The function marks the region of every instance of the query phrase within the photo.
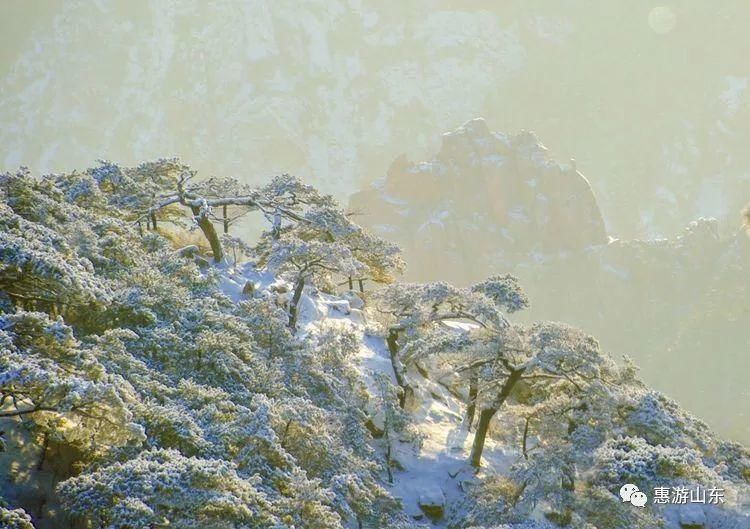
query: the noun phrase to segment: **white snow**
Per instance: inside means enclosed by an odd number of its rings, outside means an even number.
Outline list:
[[[453,329],[466,332],[477,328],[478,326],[477,324],[468,322],[451,320],[447,320],[442,323],[446,326]]]
[[[441,496],[445,498],[445,511],[449,511],[451,505],[463,496],[466,483],[474,480],[474,473],[468,462],[473,437],[463,422],[464,405],[441,384],[430,379],[426,379],[413,369],[407,373],[410,383],[415,390],[418,408],[412,412],[413,422],[424,439],[419,450],[410,443],[396,443],[393,456],[404,469],[395,471],[391,493],[402,500],[405,511],[411,516],[420,517],[424,514],[419,505],[431,498]],[[383,339],[375,336],[363,336],[360,358],[361,371],[371,391],[374,389],[373,374],[377,372],[385,373],[395,382],[389,355]],[[484,466],[483,472],[501,472],[507,470],[514,456],[488,438],[483,456]],[[472,325],[461,322],[447,322],[449,326],[458,330],[468,328]],[[437,366],[425,366],[432,378],[440,379]],[[430,523],[425,517],[424,523]]]
[[[420,505],[434,506],[441,505],[446,513],[450,511],[452,505],[462,498],[468,485],[476,479],[475,471],[468,463],[474,433],[468,432],[464,420],[465,404],[438,381],[450,379],[453,374],[445,371],[436,361],[421,364],[430,377],[426,378],[413,368],[406,373],[410,384],[414,388],[416,406],[410,411],[414,425],[424,440],[418,448],[414,443],[395,440],[391,456],[403,469],[393,469],[394,483],[389,487],[393,496],[400,499],[406,512],[426,526],[444,526],[445,520],[432,521],[424,515]],[[375,374],[383,373],[396,383],[387,347],[383,337],[366,333],[366,325],[361,308],[361,299],[354,293],[332,296],[307,287],[300,301],[299,334],[308,334],[320,326],[336,321],[353,329],[360,334],[359,367],[364,383],[371,395],[376,395]],[[282,286],[291,291],[291,286],[274,278],[270,272],[255,270],[251,262],[235,268],[219,266],[221,290],[233,300],[242,300],[242,289],[248,280],[256,285],[256,295],[271,295]],[[482,473],[506,472],[517,455],[506,450],[489,437],[484,448]],[[458,331],[470,330],[475,324],[458,321],[448,321],[445,325]],[[375,423],[379,423],[378,410],[371,408],[370,413]]]
[[[243,297],[242,293],[246,283],[249,281],[255,284],[255,290],[269,292],[272,284],[279,283],[270,271],[259,271],[255,268],[254,263],[245,263],[235,267],[224,264],[219,265],[216,267],[220,274],[219,284],[221,291],[231,299],[236,302],[240,301]]]

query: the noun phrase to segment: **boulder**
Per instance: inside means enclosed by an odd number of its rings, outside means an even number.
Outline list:
[[[257,288],[254,282],[250,281],[247,281],[244,286],[242,291],[242,295],[245,297],[252,297]]]
[[[349,315],[351,310],[350,306],[349,301],[345,300],[335,300],[326,302],[327,307],[328,305],[329,310],[333,310],[345,315]]]
[[[196,245],[188,245],[183,247],[176,250],[175,254],[181,257],[188,258],[192,259],[199,255],[200,253],[199,247]]]
[[[303,294],[299,302],[298,308],[300,316],[300,320],[306,320],[308,321],[319,320],[325,317],[326,315],[319,304],[307,294]]]
[[[419,497],[418,504],[421,510],[433,521],[437,521],[443,518],[445,513],[445,496],[441,488],[435,485],[434,485],[421,492]]]
[[[703,508],[699,505],[683,505],[679,510],[679,521],[681,529],[701,529],[705,527],[707,519]]]

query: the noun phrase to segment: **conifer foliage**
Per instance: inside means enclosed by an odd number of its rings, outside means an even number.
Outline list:
[[[85,527],[115,529],[357,529],[422,527],[446,513],[442,525],[453,528],[656,527],[665,519],[661,510],[624,507],[616,493],[624,481],[644,487],[715,485],[735,499],[749,490],[750,452],[739,444],[717,440],[708,427],[638,380],[629,360],[618,367],[586,332],[558,322],[517,323],[510,319],[530,303],[515,277],[497,274],[473,285],[394,283],[405,267],[397,247],[366,232],[330,197],[286,174],[255,188],[231,179],[202,179],[178,160],[159,160],[128,168],[105,162],[84,172],[36,177],[24,169],[0,176],[0,461],[14,469],[12,487],[0,487],[0,528],[34,529],[43,514],[55,516],[52,527]],[[467,438],[471,449],[443,479],[452,486],[450,510],[434,504],[431,516],[407,516],[398,488],[408,457],[418,457],[425,437],[414,422],[420,408],[423,422],[434,419],[430,399],[444,399],[455,398],[450,417],[458,417],[452,436]],[[258,215],[267,227],[258,240],[244,240],[236,222],[245,215]],[[487,441],[504,445],[510,462],[500,473],[487,466]],[[55,507],[24,512],[20,491],[34,490]],[[234,291],[226,285],[239,274],[247,283]],[[43,473],[49,490],[41,493],[34,476]],[[374,352],[370,367],[365,370],[363,350]],[[314,314],[326,302],[334,317]],[[435,365],[448,375],[430,380]]]
[[[340,528],[352,524],[379,525],[399,521],[397,504],[380,485],[380,461],[371,448],[363,414],[361,381],[351,374],[350,358],[357,345],[340,334],[304,339],[293,335],[295,309],[260,297],[234,301],[221,292],[217,270],[206,267],[193,251],[176,251],[171,241],[196,225],[205,236],[215,261],[223,261],[229,238],[213,237],[224,220],[216,213],[229,204],[235,216],[257,211],[270,222],[268,231],[256,245],[236,244],[244,252],[305,286],[331,287],[348,278],[388,278],[402,266],[393,247],[381,242],[374,255],[361,242],[375,240],[339,211],[334,201],[287,175],[254,190],[230,180],[194,181],[195,173],[175,160],[162,160],[127,169],[107,162],[82,173],[36,177],[25,171],[1,176],[0,231],[0,415],[4,428],[27,432],[36,445],[50,451],[66,448],[75,455],[64,469],[56,468],[57,496],[66,516],[102,527],[246,528],[251,527]],[[32,528],[30,516],[9,506],[0,510],[3,527]]]

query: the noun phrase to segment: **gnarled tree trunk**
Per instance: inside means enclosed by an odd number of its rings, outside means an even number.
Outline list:
[[[511,371],[500,392],[491,407],[482,410],[475,435],[470,458],[471,465],[478,469],[481,465],[481,460],[486,438],[492,418],[502,406],[524,373],[525,369],[516,369]]]
[[[474,371],[470,374],[469,389],[469,401],[467,407],[467,411],[466,420],[469,433],[471,431],[476,409],[476,403],[478,395],[478,374]]]
[[[220,263],[223,258],[223,250],[220,239],[212,222],[205,216],[201,215],[201,208],[197,206],[190,206],[193,214],[197,221],[198,225],[210,246],[216,263]]]
[[[292,299],[291,298],[289,309],[289,320],[288,325],[291,330],[295,331],[298,317],[298,306],[305,284],[305,278],[301,274],[297,279]]]
[[[399,406],[404,409],[407,398],[413,397],[414,392],[406,380],[405,374],[403,366],[398,357],[399,350],[398,343],[398,337],[399,331],[395,329],[390,329],[386,340],[389,351],[391,361],[395,379],[401,390],[399,397]]]

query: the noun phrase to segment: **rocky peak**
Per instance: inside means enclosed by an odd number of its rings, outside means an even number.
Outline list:
[[[491,262],[513,263],[527,259],[532,254],[546,254],[579,249],[608,242],[603,220],[589,182],[576,168],[574,163],[559,163],[551,158],[547,149],[531,130],[508,134],[490,131],[484,119],[476,118],[443,135],[441,149],[428,161],[412,163],[403,154],[392,163],[385,178],[351,197],[351,206],[362,214],[359,220],[377,232],[401,243],[410,261],[420,266],[432,263],[434,254],[454,251],[456,256],[471,255],[487,256],[487,248],[492,248]]]

